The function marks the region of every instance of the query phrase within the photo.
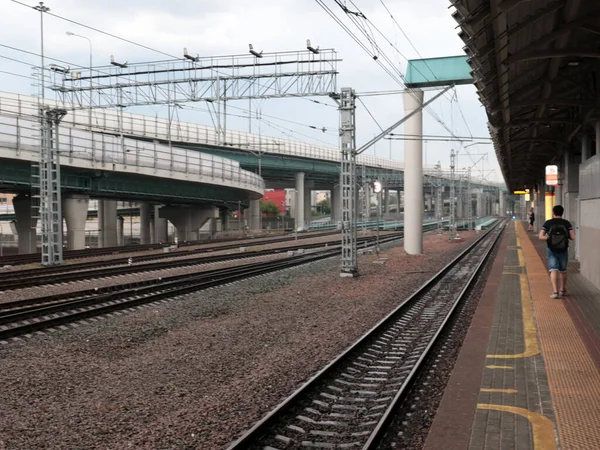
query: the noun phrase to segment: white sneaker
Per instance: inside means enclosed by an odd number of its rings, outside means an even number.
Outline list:
[[[550,295],[550,298],[554,299],[558,299],[560,297],[559,294],[560,293],[554,292]]]

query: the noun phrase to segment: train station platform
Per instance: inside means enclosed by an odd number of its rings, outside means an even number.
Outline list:
[[[600,292],[579,274],[577,264],[570,264],[566,296],[559,299],[550,299],[552,290],[545,259],[545,243],[527,231],[522,222],[512,222],[507,228],[470,327],[429,433],[425,446],[426,450],[477,449],[591,450],[600,448]]]

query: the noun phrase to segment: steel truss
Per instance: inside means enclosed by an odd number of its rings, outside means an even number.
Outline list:
[[[59,78],[57,74],[51,86],[63,102],[71,104],[75,108],[101,107],[105,108],[184,103],[199,101],[213,102],[230,100],[280,98],[287,97],[332,95],[336,93],[337,55],[334,49],[321,49],[315,54],[309,50],[271,53],[263,53],[260,58],[253,55],[243,55],[169,60],[144,63],[116,63],[112,65],[78,72],[68,72]]]

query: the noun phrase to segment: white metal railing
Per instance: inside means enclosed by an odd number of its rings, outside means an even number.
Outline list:
[[[263,193],[264,189],[264,180],[254,173],[241,169],[237,161],[195,151],[159,144],[155,142],[144,142],[133,139],[82,130],[60,125],[58,139],[61,162],[66,165],[75,165],[82,160],[92,167],[108,170],[131,167],[128,171],[140,172],[141,168],[150,169],[157,176],[166,176],[160,171],[166,171],[174,178],[183,178],[190,181],[231,186]],[[0,147],[14,149],[16,158],[24,151],[34,154],[39,154],[39,124],[34,116],[9,115],[3,112],[0,115]]]
[[[168,140],[175,141],[218,146],[229,146],[243,150],[261,150],[261,152],[329,161],[340,162],[340,148],[314,145],[297,141],[264,136],[235,130],[227,130],[219,136],[215,128],[187,122],[172,121],[169,131],[169,120],[161,118],[122,112],[123,123],[122,130],[125,135]],[[38,98],[16,94],[0,92],[0,113],[7,112],[23,115],[37,115],[36,103]],[[117,133],[121,131],[119,111],[106,109],[93,109],[91,116],[92,128]],[[45,99],[45,104],[53,106],[64,107],[69,111],[62,123],[66,126],[77,127],[88,127],[90,122],[89,110],[69,110],[69,106],[54,100]],[[370,167],[402,171],[404,166],[401,162],[385,158],[368,155],[358,155],[357,164]]]
[[[229,146],[243,150],[259,150],[263,153],[269,153],[329,161],[340,162],[340,148],[313,145],[297,141],[265,136],[234,130],[227,130],[224,136],[218,134],[214,127],[179,121],[171,121],[170,134],[171,141],[219,146]],[[169,120],[160,118],[123,112],[123,135],[145,137],[151,139],[169,140]],[[37,98],[19,94],[0,92],[0,114],[6,113],[24,116],[38,117]],[[92,130],[120,133],[119,111],[105,109],[93,109],[91,116]],[[356,164],[396,171],[403,171],[403,162],[364,154],[358,156]],[[72,128],[89,127],[90,119],[90,110],[79,109],[68,112],[62,122],[64,127]],[[434,165],[424,166],[424,174],[445,179],[449,179],[448,175],[439,175],[439,171]],[[496,186],[494,182],[472,175],[471,180],[472,184]],[[61,107],[61,102],[47,98],[44,104]]]

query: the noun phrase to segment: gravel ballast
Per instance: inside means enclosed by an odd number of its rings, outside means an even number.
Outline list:
[[[0,448],[13,449],[219,449],[227,445],[372,326],[464,249],[477,236],[464,232],[462,242],[448,242],[445,236],[430,235],[425,238],[424,255],[410,256],[397,246],[381,252],[384,264],[375,264],[376,255],[362,255],[359,259],[361,277],[349,280],[339,278],[339,257],[188,295],[175,300],[143,307],[136,311],[115,315],[67,329],[0,346]]]

